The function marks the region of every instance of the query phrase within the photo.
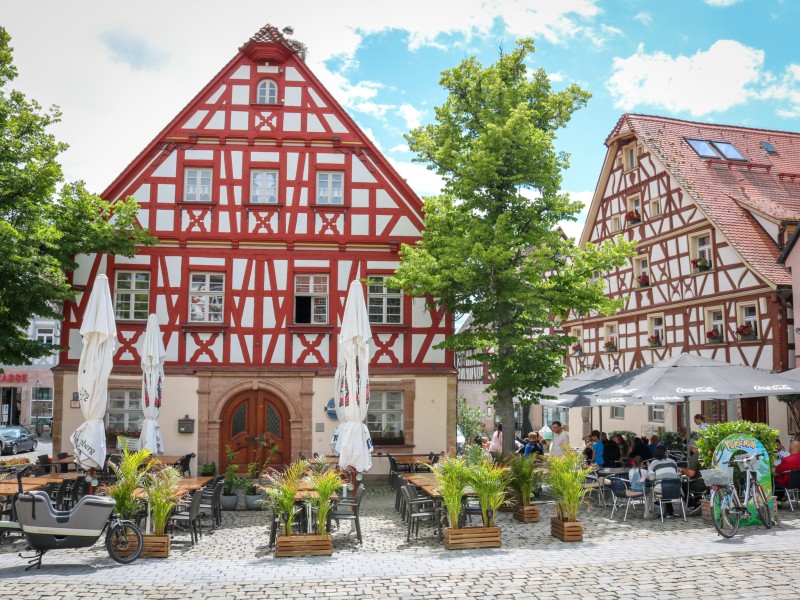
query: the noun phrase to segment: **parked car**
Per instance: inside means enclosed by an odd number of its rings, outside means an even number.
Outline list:
[[[23,427],[17,426],[4,426],[0,428],[0,452],[5,453],[16,454],[21,451],[32,451],[36,449],[38,445],[38,437]]]

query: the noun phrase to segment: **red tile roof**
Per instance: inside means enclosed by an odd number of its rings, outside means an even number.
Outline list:
[[[800,221],[800,133],[796,133],[685,121],[648,115],[624,114],[605,142],[609,146],[617,139],[634,132],[639,139],[691,196],[709,220],[713,222],[746,262],[763,276],[777,285],[791,285],[791,276],[785,268],[776,262],[781,252],[775,242],[752,215],[751,210],[775,221]],[[730,142],[746,158],[746,162],[704,158],[698,155],[686,141],[686,137],[705,140]],[[762,147],[761,142],[769,142],[778,153],[770,154]]]
[[[239,50],[243,49],[249,44],[254,42],[259,43],[277,43],[300,55],[301,59],[305,60],[307,49],[306,45],[296,40],[290,39],[286,36],[273,25],[267,24],[254,34]],[[292,33],[291,28],[283,28],[290,34]]]

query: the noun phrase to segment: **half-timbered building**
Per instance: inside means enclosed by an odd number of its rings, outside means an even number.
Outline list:
[[[278,448],[272,462],[285,463],[301,454],[328,453],[335,423],[325,410],[334,393],[333,378],[337,357],[337,334],[350,281],[363,279],[373,333],[369,424],[379,453],[383,444],[400,452],[439,452],[454,444],[455,374],[451,353],[435,348],[452,330],[451,318],[387,286],[386,279],[398,267],[400,244],[418,241],[423,223],[421,201],[304,63],[305,47],[269,25],[257,32],[222,69],[103,192],[110,201],[133,195],[140,206],[139,222],[160,240],[155,247],[142,247],[134,258],[104,255],[81,256],[71,284],[82,293],[66,306],[62,340],[70,346],[62,355],[56,382],[59,423],[55,438],[56,448],[68,445],[67,437],[81,421],[80,411],[71,407],[81,346],[79,326],[94,278],[104,272],[110,279],[117,317],[118,345],[110,386],[108,428],[136,430],[141,419],[137,346],[150,312],[157,313],[167,351],[166,382],[160,420],[168,454],[195,452],[199,461],[227,465],[225,447],[237,452],[237,464],[266,460],[266,447]],[[195,419],[194,432],[178,433],[178,419]]]
[[[607,152],[580,243],[589,244],[620,236],[638,242],[637,252],[628,265],[605,274],[609,296],[623,299],[623,308],[614,316],[572,315],[566,327],[579,341],[579,352],[571,352],[568,363],[570,373],[598,365],[612,371],[627,371],[684,351],[731,363],[739,363],[779,372],[795,366],[794,328],[790,272],[777,261],[800,220],[800,134],[685,121],[653,116],[623,114],[606,140]],[[764,397],[733,402],[713,401],[692,403],[691,412],[703,413],[709,422],[740,418],[768,423],[786,433],[787,409],[777,399]],[[652,406],[604,408],[602,425],[607,431],[626,429],[641,433],[676,429],[682,418],[679,407]]]

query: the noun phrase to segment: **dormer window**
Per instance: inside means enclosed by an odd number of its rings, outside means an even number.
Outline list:
[[[257,104],[278,104],[278,85],[272,80],[266,79],[259,82],[257,89]]]
[[[636,168],[638,165],[638,156],[636,142],[628,145],[623,148],[623,156],[624,170],[629,171]]]

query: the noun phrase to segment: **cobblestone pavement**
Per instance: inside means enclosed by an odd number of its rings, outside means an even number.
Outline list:
[[[363,547],[357,546],[348,523],[334,534],[334,556],[274,559],[267,548],[268,533],[265,512],[225,512],[224,528],[204,537],[193,549],[185,536],[176,536],[169,559],[141,559],[129,567],[115,564],[100,543],[87,550],[54,551],[46,555],[41,571],[24,572],[25,562],[16,555],[25,548],[21,540],[0,545],[0,599],[85,598],[121,599],[224,598],[533,598],[654,598],[666,600],[689,598],[797,598],[798,580],[800,513],[781,509],[779,526],[768,531],[761,527],[744,528],[733,540],[724,540],[699,518],[643,521],[640,510],[623,524],[620,512],[611,521],[609,508],[594,507],[581,517],[585,524],[583,543],[562,543],[549,535],[549,519],[553,512],[552,504],[542,503],[542,522],[527,525],[515,522],[506,512],[496,518],[502,529],[502,549],[445,551],[429,528],[421,528],[420,537],[407,544],[403,525],[394,511],[394,497],[386,484],[370,484],[362,505]]]

